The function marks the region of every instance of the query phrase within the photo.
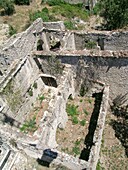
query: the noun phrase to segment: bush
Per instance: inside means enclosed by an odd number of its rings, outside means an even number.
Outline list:
[[[2,0],[0,3],[0,7],[3,8],[6,15],[12,15],[15,11],[14,5],[12,1],[10,0]]]
[[[17,5],[30,5],[30,0],[14,0],[14,3]]]
[[[37,11],[33,13],[30,13],[29,15],[30,21],[33,21],[37,19],[38,18],[43,18],[41,19],[45,22],[48,22],[50,18],[48,9],[46,7],[41,10],[43,11]]]
[[[75,30],[77,28],[73,25],[75,24],[71,21],[64,21],[64,26],[65,24],[66,29],[73,30]]]
[[[45,1],[49,6],[53,6],[65,4],[66,3],[62,0],[46,0]],[[42,0],[42,4],[44,1],[44,0]]]
[[[124,27],[125,26],[128,24],[128,1],[126,0],[100,0],[101,6],[101,10],[100,15],[103,16],[104,19],[104,23],[105,29],[110,30],[111,30]]]
[[[72,123],[74,124],[78,124],[79,121],[77,117],[75,116],[73,116],[72,119]]]
[[[80,120],[80,125],[83,126],[85,126],[86,122],[87,121],[83,120],[81,122]]]
[[[67,104],[66,110],[69,116],[70,116],[78,115],[79,113],[77,109],[79,107],[74,105],[75,104],[70,105],[72,104]]]
[[[88,49],[94,49],[96,46],[96,42],[91,40],[89,40],[89,41],[85,43],[85,47]]]
[[[17,31],[13,26],[9,25],[9,35],[11,36],[17,33]]]

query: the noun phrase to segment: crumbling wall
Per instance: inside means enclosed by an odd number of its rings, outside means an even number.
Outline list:
[[[67,100],[70,94],[71,94],[74,96],[75,91],[74,86],[74,81],[73,76],[74,74],[72,70],[72,67],[67,65],[64,70],[63,73],[63,74],[60,79],[61,83],[56,90],[55,88],[53,93],[54,95],[51,99],[49,103],[49,107],[48,107],[47,111],[45,111],[42,120],[41,118],[40,126],[36,132],[35,133],[35,137],[36,135],[39,139],[39,141],[37,144],[37,148],[42,148],[45,146],[47,146],[49,148],[54,148],[57,146],[56,139],[56,131],[58,127],[60,128],[64,128],[66,124],[67,120],[66,106]]]
[[[77,67],[79,60],[83,59],[86,64],[84,64],[88,67],[83,68],[86,70],[84,71],[87,75],[88,73],[91,75],[90,79],[94,81],[97,80],[101,81],[108,85],[110,85],[110,100],[112,100],[118,96],[118,95],[122,95],[122,96],[126,94],[128,90],[128,80],[127,82],[128,76],[128,55],[126,51],[123,56],[123,52],[117,53],[119,52],[99,51],[94,51],[96,52],[90,51],[85,52],[81,53],[81,50],[79,54],[77,51],[72,52],[74,53],[68,52],[70,53],[60,54],[56,54],[59,59],[60,59],[62,63],[66,64],[70,64]],[[81,75],[81,80],[84,80],[85,78],[85,74]],[[43,55],[46,57],[47,56],[48,57],[47,53]]]
[[[23,32],[12,36],[8,41],[4,43],[3,48],[0,52],[1,57],[0,58],[0,70],[3,74],[7,74],[6,73],[8,69],[12,63],[13,62],[17,59],[23,58],[27,56],[28,55],[30,55],[32,50],[36,50],[36,44],[37,38],[34,32],[38,32],[43,28],[42,19],[37,19],[27,30]]]
[[[0,95],[4,107],[1,114],[3,115],[7,115],[12,118],[16,120],[21,123],[24,121],[32,107],[32,103],[36,100],[37,96],[41,93],[41,89],[45,88],[44,87],[44,84],[42,80],[39,76],[39,70],[35,63],[33,59],[24,58],[24,59],[17,63],[16,67],[12,68],[11,73],[6,76],[1,83],[1,97]],[[36,81],[38,89],[37,87],[36,90],[33,86],[33,85]],[[3,121],[4,121],[5,117],[2,117]],[[31,90],[31,95],[30,93]]]
[[[75,32],[74,35],[76,47],[76,50],[82,50],[87,48],[88,45],[89,47],[89,41],[93,42],[92,47],[95,48],[95,44],[100,47],[99,48],[99,49],[104,50],[114,50],[112,51],[121,50],[128,50],[128,32],[105,32],[93,33]]]

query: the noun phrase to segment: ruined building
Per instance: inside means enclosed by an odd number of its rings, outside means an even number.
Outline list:
[[[108,105],[111,104],[114,99],[120,96],[127,96],[128,90],[128,32],[98,32],[98,33],[79,31],[66,31],[63,22],[56,22],[44,23],[41,19],[37,19],[27,30],[11,37],[0,49],[0,129],[1,160],[0,165],[1,169],[10,169],[17,165],[19,150],[24,152],[28,155],[37,159],[46,161],[50,163],[61,164],[66,167],[73,170],[90,169],[95,169],[98,160],[103,131]],[[56,134],[57,128],[65,128],[68,118],[66,110],[66,104],[70,94],[73,98],[80,93],[81,85],[86,90],[87,95],[91,95],[102,92],[101,101],[98,111],[98,115],[95,129],[92,140],[92,144],[89,148],[89,156],[88,161],[78,158],[57,150]],[[19,130],[27,119],[32,116],[30,111],[32,110],[37,98],[43,100],[41,95],[43,91],[48,94],[48,101],[46,110],[38,116],[38,127],[33,134],[25,134]],[[127,99],[124,104],[124,105],[128,104]]]

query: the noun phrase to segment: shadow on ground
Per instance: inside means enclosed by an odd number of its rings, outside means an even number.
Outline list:
[[[88,161],[91,149],[94,144],[93,141],[93,137],[96,129],[98,117],[99,116],[99,112],[102,99],[102,94],[103,94],[101,91],[100,93],[96,93],[92,96],[95,97],[95,102],[93,111],[92,115],[90,119],[90,125],[89,123],[88,133],[85,138],[84,145],[85,143],[85,148],[83,149],[81,153],[80,158],[81,159]]]
[[[111,120],[110,124],[113,128],[115,131],[115,135],[120,141],[122,145],[125,149],[125,153],[127,158],[128,156],[128,105],[124,107],[115,106],[115,105],[111,107],[112,112],[117,118],[117,120]]]

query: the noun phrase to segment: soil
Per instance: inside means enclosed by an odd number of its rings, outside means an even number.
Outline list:
[[[103,169],[104,170],[128,170],[128,159],[125,153],[125,149],[122,145],[120,140],[115,136],[116,134],[115,130],[112,128],[111,123],[112,120],[116,120],[117,118],[110,112],[108,112],[106,119],[106,121],[104,131],[102,142],[100,156],[101,170]]]
[[[69,98],[67,105],[69,104],[74,105],[79,107],[77,109],[79,113],[77,116],[78,120],[78,123],[73,123],[72,118],[72,116],[68,116],[68,121],[66,124],[66,125],[65,129],[58,129],[57,131],[57,135],[56,135],[58,146],[58,150],[59,150],[72,155],[77,156],[79,157],[81,152],[84,147],[84,143],[85,137],[86,136],[88,132],[88,128],[90,120],[91,114],[93,112],[94,104],[94,98],[90,97],[77,97],[73,100],[70,100]],[[80,123],[85,121],[85,125]]]

